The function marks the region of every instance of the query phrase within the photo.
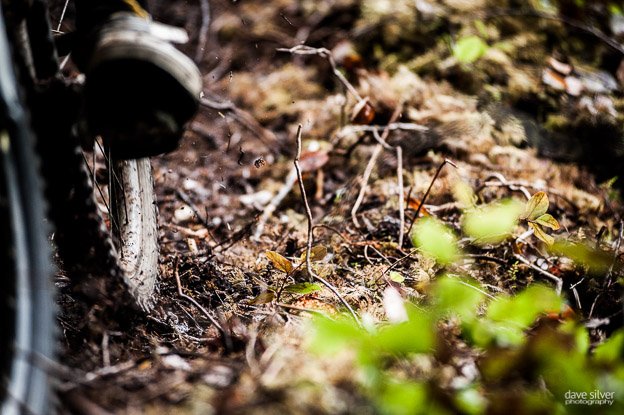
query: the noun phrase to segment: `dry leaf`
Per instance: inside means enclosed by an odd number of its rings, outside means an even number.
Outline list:
[[[275,268],[283,272],[288,273],[292,272],[293,266],[291,262],[280,254],[274,251],[266,251],[265,254],[272,263]]]
[[[535,193],[527,203],[524,213],[519,217],[522,219],[534,220],[539,217],[543,215],[547,212],[549,204],[548,197],[545,192],[541,191],[536,193]]]
[[[554,238],[551,236],[545,233],[541,226],[531,222],[528,223],[529,227],[533,230],[535,236],[539,239],[546,243],[548,245],[552,245],[554,242]]]
[[[249,304],[254,305],[259,305],[268,303],[274,300],[275,296],[274,292],[268,291],[263,293],[262,293],[257,296],[249,302]]]
[[[317,170],[324,166],[329,160],[328,152],[322,151],[315,151],[311,152],[304,152],[301,156],[299,162],[300,167],[302,172],[308,172]]]
[[[328,252],[326,247],[322,245],[317,245],[311,248],[310,259],[313,262],[318,261],[322,261],[320,260],[324,259]],[[305,261],[306,259],[307,250],[302,253],[301,257],[301,261]]]
[[[534,220],[534,222],[544,227],[547,227],[554,230],[559,230],[560,226],[558,222],[552,215],[548,214],[543,214]]]

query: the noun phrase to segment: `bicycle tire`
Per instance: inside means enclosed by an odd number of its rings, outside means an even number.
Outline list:
[[[2,12],[0,8],[0,106],[0,230],[0,264],[2,272],[0,295],[0,357],[0,413],[7,415],[27,413],[32,414],[50,413],[50,385],[46,368],[47,361],[55,355],[55,320],[54,289],[52,282],[53,269],[48,238],[48,227],[45,220],[46,206],[43,194],[43,183],[38,170],[39,165],[35,150],[35,140],[18,89]]]
[[[113,240],[116,249],[123,275],[132,295],[143,310],[148,311],[152,308],[159,272],[159,248],[157,219],[158,215],[152,170],[149,158],[125,160],[112,160],[111,165],[113,176],[117,177],[119,181],[114,180],[115,185],[109,187],[109,200],[113,201],[111,205],[111,214],[118,225]]]

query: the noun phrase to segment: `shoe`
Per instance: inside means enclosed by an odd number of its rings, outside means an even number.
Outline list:
[[[85,88],[87,119],[91,132],[102,135],[109,146],[114,157],[126,159],[151,156],[174,150],[177,146],[185,125],[194,115],[198,108],[202,84],[201,76],[194,62],[168,42],[154,35],[150,28],[151,22],[130,12],[120,12],[112,15],[95,33],[90,54],[85,66],[86,81]]]

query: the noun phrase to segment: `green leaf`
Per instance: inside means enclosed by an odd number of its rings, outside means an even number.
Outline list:
[[[409,317],[408,321],[396,324],[386,326],[373,335],[373,344],[383,352],[403,354],[410,353],[430,353],[435,343],[435,333],[431,316],[421,311],[408,307],[408,313]]]
[[[325,246],[321,245],[316,245],[311,248],[310,261],[313,262],[320,261],[324,259],[328,252],[327,248]],[[306,259],[307,250],[305,250],[301,255],[301,261],[305,261]]]
[[[424,218],[419,219],[412,233],[411,238],[413,244],[420,249],[423,253],[436,259],[438,263],[446,265],[455,261],[459,255],[459,251],[456,238],[452,231],[438,220],[431,218]]]
[[[359,347],[370,342],[370,335],[362,329],[351,319],[346,317],[338,320],[334,320],[326,317],[319,316],[312,319],[312,335],[308,346],[311,351],[320,354],[335,354],[347,348]]]
[[[608,271],[613,261],[613,253],[594,248],[594,247],[581,243],[574,243],[566,241],[558,241],[549,248],[554,253],[565,256],[571,259],[576,263],[580,264],[589,268],[590,272],[595,275],[602,275]]]
[[[618,364],[624,356],[624,330],[621,329],[610,336],[611,337],[597,347],[594,352],[594,360],[603,364]]]
[[[280,254],[274,251],[266,251],[265,254],[271,262],[275,268],[283,272],[288,273],[292,272],[293,266],[291,262]]]
[[[444,277],[437,280],[434,285],[432,290],[431,297],[434,303],[434,310],[438,315],[451,314],[457,315],[463,320],[469,320],[476,317],[476,310],[479,304],[483,302],[485,295],[480,291],[479,284],[472,280],[447,277]]]
[[[480,347],[485,348],[495,344],[502,347],[517,346],[523,343],[526,339],[523,328],[507,323],[493,322],[486,319],[485,321],[475,320],[467,325],[468,332],[467,333],[474,343]]]
[[[458,61],[464,64],[470,64],[476,61],[486,53],[488,49],[488,45],[478,36],[469,36],[458,40],[453,49],[453,54]]]
[[[524,211],[520,218],[523,219],[535,220],[537,218],[543,215],[547,212],[549,204],[548,197],[546,193],[542,191],[536,193],[531,197],[527,203]]]
[[[254,305],[259,305],[269,303],[275,299],[275,295],[272,291],[268,291],[260,294],[250,301],[249,304]]]
[[[552,215],[548,214],[543,214],[534,220],[534,222],[544,227],[547,227],[551,229],[556,230],[560,229],[560,226],[558,222]]]
[[[426,413],[425,409],[427,406],[427,390],[426,385],[418,383],[405,381],[389,380],[384,386],[383,390],[374,394],[380,414],[405,415],[409,415]]]
[[[529,227],[533,230],[534,235],[548,245],[553,245],[554,241],[554,238],[546,233],[541,227],[541,226],[533,222],[528,222]]]
[[[499,297],[489,305],[487,313],[487,318],[493,321],[506,323],[522,329],[528,328],[535,320],[537,316],[543,313],[551,312],[554,310],[559,311],[563,305],[563,300],[550,288],[540,285],[533,285],[514,297]]]
[[[473,388],[470,388],[459,391],[455,397],[455,400],[459,409],[460,409],[462,413],[473,415],[481,414],[485,413],[485,410],[487,405],[487,401],[481,393],[477,389]]]
[[[405,279],[405,277],[401,274],[400,273],[395,271],[391,271],[389,274],[389,276],[390,280],[391,280],[398,283],[403,283]]]
[[[521,213],[522,207],[520,203],[514,200],[508,200],[502,202],[488,205],[471,210],[466,212],[463,219],[463,229],[465,233],[475,239],[476,244],[496,244],[501,242],[508,238],[512,233],[517,225],[518,215]]]
[[[284,291],[297,294],[301,294],[303,295],[318,291],[322,289],[320,285],[316,283],[311,283],[305,282],[303,283],[299,283],[288,285],[284,287]]]

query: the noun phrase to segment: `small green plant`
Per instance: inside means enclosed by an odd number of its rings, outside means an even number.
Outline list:
[[[453,55],[461,64],[472,64],[484,55],[489,48],[486,42],[478,36],[473,35],[459,39],[453,47]]]
[[[270,287],[264,292],[252,299],[250,303],[256,305],[268,303],[274,300],[279,299],[282,292],[286,292],[294,294],[305,295],[321,290],[322,288],[318,283],[306,282],[294,283],[286,285],[287,280],[305,267],[306,259],[306,252],[304,252],[296,263],[294,263],[277,252],[273,251],[266,251],[265,254],[274,268],[280,272],[285,274],[279,288]],[[328,254],[327,248],[321,245],[312,247],[310,258],[311,262],[317,262],[323,260]]]
[[[530,198],[525,207],[524,211],[520,217],[521,220],[525,220],[537,238],[551,246],[554,242],[554,238],[550,235],[547,234],[545,228],[549,228],[552,230],[558,230],[560,226],[557,220],[551,215],[547,213],[549,202],[547,194],[542,191],[536,193]]]

